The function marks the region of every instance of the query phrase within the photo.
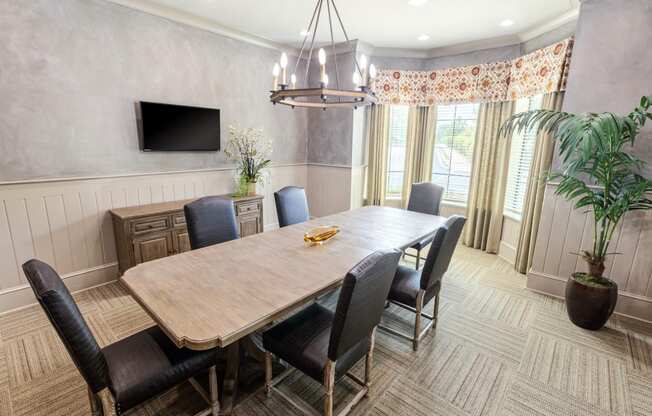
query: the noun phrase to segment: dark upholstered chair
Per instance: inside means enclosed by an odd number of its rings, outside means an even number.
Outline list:
[[[309,210],[305,191],[303,188],[292,186],[287,186],[274,193],[275,201],[279,224],[279,227],[283,227],[307,221],[309,220]]]
[[[219,411],[217,388],[216,365],[218,361],[219,349],[197,352],[184,348],[177,348],[158,327],[152,327],[105,347],[100,348],[68,290],[55,270],[39,260],[30,260],[23,265],[23,269],[38,301],[63,342],[69,354],[88,386],[90,403],[94,415],[109,415],[120,414],[205,370],[209,372],[211,395],[211,409],[203,413],[217,416]]]
[[[326,392],[324,411],[325,416],[332,416],[333,408],[333,390],[335,381],[346,375],[362,387],[346,408],[350,409],[368,393],[375,328],[379,322],[390,287],[401,255],[400,251],[394,250],[374,252],[356,265],[345,277],[335,312],[315,303],[264,333],[263,342],[266,353],[266,389],[269,395],[273,387],[288,375],[292,370],[287,371],[273,380],[271,372],[273,354],[317,381],[323,382]],[[364,381],[347,372],[361,357],[366,357]],[[303,410],[299,400],[295,401],[286,393],[279,392],[295,406]]]
[[[203,197],[184,206],[184,210],[191,247],[193,250],[228,241],[233,240],[238,238],[238,229],[233,201],[224,198],[216,197]]]
[[[413,350],[418,350],[419,342],[428,330],[436,324],[439,302],[439,295],[442,277],[448,268],[466,220],[465,217],[455,215],[448,218],[444,226],[440,227],[435,233],[423,268],[421,272],[405,266],[399,266],[388,296],[388,301],[415,313],[414,335],[408,335],[383,325],[378,326],[383,330],[413,341]],[[422,313],[424,305],[428,304],[435,297],[433,316]],[[421,317],[429,319],[428,325],[421,329]]]
[[[444,190],[441,186],[428,182],[412,184],[407,210],[432,215],[439,215],[440,205]],[[419,269],[421,257],[421,250],[431,243],[433,236],[431,234],[410,247],[417,251],[416,256],[406,253],[406,255],[416,258],[416,269]]]

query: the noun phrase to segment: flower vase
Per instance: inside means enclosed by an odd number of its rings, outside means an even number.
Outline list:
[[[252,196],[256,195],[256,182],[247,182],[247,196]]]

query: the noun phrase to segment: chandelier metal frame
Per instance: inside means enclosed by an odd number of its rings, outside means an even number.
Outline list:
[[[271,90],[270,101],[274,104],[280,104],[294,107],[320,108],[324,109],[331,108],[355,108],[370,105],[374,105],[378,102],[375,94],[368,88],[366,67],[362,70],[334,0],[317,0],[313,13],[301,45],[300,51],[294,67],[292,89],[288,86],[285,66],[283,66],[283,82],[278,84],[278,88]],[[329,23],[331,55],[334,61],[335,77],[335,88],[328,88],[328,78],[325,74],[325,60],[321,65],[320,86],[316,88],[309,87],[309,73],[315,45],[315,39],[324,7],[326,9]],[[357,76],[360,80],[360,84],[356,90],[342,89],[340,83],[336,44],[335,45],[331,7],[335,15],[346,41],[346,45],[350,46]],[[307,58],[304,80],[305,88],[296,88],[296,82],[295,75],[305,54]],[[305,48],[311,36],[309,49]],[[277,85],[277,73],[275,73],[275,88]]]

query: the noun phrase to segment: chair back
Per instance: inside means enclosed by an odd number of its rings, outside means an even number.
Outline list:
[[[233,201],[219,197],[203,197],[184,206],[184,210],[191,248],[196,249],[236,239],[238,238],[238,229]]]
[[[329,343],[328,356],[333,362],[365,338],[369,337],[374,327],[379,324],[386,300],[402,253],[397,250],[382,250],[373,253],[365,258],[347,273],[342,286],[335,312]]]
[[[444,190],[444,188],[431,182],[413,183],[411,189],[408,203],[407,210],[432,215],[439,215],[440,208],[440,204]]]
[[[294,186],[287,186],[274,193],[275,202],[279,223],[279,227],[283,227],[307,221],[309,220],[309,210],[305,191],[303,188]]]
[[[108,367],[102,351],[80,312],[72,296],[55,270],[47,264],[34,258],[21,266],[38,301],[66,348],[77,368],[92,391],[96,393],[108,386]]]
[[[460,237],[466,218],[458,215],[453,215],[447,219],[446,223],[436,231],[427,256],[425,264],[422,270],[420,285],[421,289],[426,290],[439,282],[450,265],[451,259]]]

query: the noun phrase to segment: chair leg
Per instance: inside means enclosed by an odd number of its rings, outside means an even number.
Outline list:
[[[370,344],[369,349],[365,357],[365,366],[364,383],[367,389],[370,387],[371,383],[371,375],[373,364],[373,351],[375,344],[375,336],[376,328],[374,327],[371,334]],[[367,392],[365,395],[368,395],[368,391]]]
[[[424,297],[425,295],[425,290],[420,290],[417,296],[416,303],[415,321],[414,326],[413,348],[414,352],[418,350],[421,325],[421,321]]]
[[[219,416],[220,409],[219,396],[218,385],[216,365],[209,368],[209,381],[210,395],[212,415],[215,416]]]
[[[90,403],[91,411],[93,416],[100,416],[102,415],[102,411],[97,399],[97,398],[90,388],[88,388],[89,401]]]
[[[438,292],[436,296],[435,296],[433,312],[433,324],[431,327],[431,331],[434,331],[436,328],[438,320],[439,300],[440,300]]]
[[[324,403],[324,416],[333,416],[333,395],[335,380],[335,362],[328,359],[324,372],[324,385],[326,392]]]
[[[97,395],[99,397],[101,405],[102,413],[103,416],[117,416],[118,414],[115,401],[108,387],[98,392]]]
[[[265,354],[265,389],[267,397],[271,397],[272,381],[272,354],[266,351]]]
[[[420,262],[420,249],[417,250],[416,261],[416,270],[419,270]]]

